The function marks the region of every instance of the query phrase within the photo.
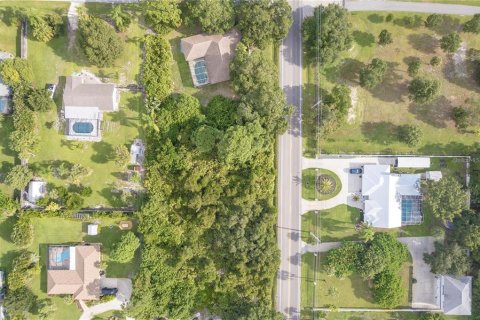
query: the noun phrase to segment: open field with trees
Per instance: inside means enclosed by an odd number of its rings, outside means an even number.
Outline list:
[[[469,54],[480,47],[480,41],[475,33],[462,31],[463,24],[471,18],[455,16],[436,16],[440,22],[433,22],[434,26],[426,27],[425,22],[429,14],[395,13],[387,20],[387,12],[356,12],[351,14],[349,19],[352,25],[350,29],[351,45],[347,45],[335,60],[329,60],[322,64],[320,83],[325,99],[334,86],[345,85],[350,89],[351,108],[339,118],[338,130],[322,132],[320,143],[321,153],[394,153],[441,154],[467,154],[466,147],[471,146],[476,139],[476,130],[480,124],[474,118],[466,130],[457,128],[453,110],[456,106],[469,111],[480,97],[480,85],[475,81],[477,67]],[[304,73],[304,153],[308,156],[315,156],[316,111],[311,108],[315,102],[315,64],[309,64],[308,49]],[[361,78],[362,71],[374,59],[379,59],[387,64],[385,74],[369,72],[373,80],[372,88],[362,87]],[[460,35],[460,48],[453,53],[445,53],[441,46],[441,38],[452,33]],[[439,81],[431,84],[432,96],[415,101],[415,85],[428,85],[422,79]],[[391,33],[392,43],[383,45],[378,44],[379,35],[384,29]],[[325,121],[331,121],[323,115]],[[413,83],[414,78],[419,80]]]

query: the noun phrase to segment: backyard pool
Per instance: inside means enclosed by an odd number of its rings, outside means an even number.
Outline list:
[[[207,73],[205,61],[202,59],[197,61],[196,61],[194,66],[194,70],[197,84],[200,85],[206,84],[208,81],[208,73]]]
[[[78,122],[74,123],[72,128],[75,133],[87,134],[92,132],[94,129],[94,127],[92,123],[88,122]]]

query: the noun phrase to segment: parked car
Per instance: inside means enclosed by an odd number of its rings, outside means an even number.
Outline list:
[[[5,274],[6,273],[2,270],[0,270],[0,301],[4,300],[6,292]]]
[[[102,296],[107,295],[113,295],[117,294],[118,290],[117,288],[102,288],[101,290],[101,294]]]
[[[50,98],[54,99],[53,98],[54,94],[56,90],[57,85],[56,84],[52,84],[50,83],[46,85],[46,88],[50,95]]]
[[[350,170],[350,174],[362,174],[363,170],[360,168],[351,168]]]

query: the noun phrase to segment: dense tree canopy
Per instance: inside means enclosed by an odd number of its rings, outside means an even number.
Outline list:
[[[458,241],[458,243],[472,250],[476,250],[480,249],[480,216],[475,211],[471,210],[464,210],[461,214],[455,217],[453,221],[454,225],[453,234],[454,238]]]
[[[433,28],[431,29],[438,27],[443,21],[443,16],[439,14],[432,14],[428,16],[425,21],[425,26],[428,28]]]
[[[394,272],[389,271],[385,271],[376,275],[373,280],[373,295],[375,302],[386,308],[393,308],[399,306],[404,298],[406,294],[406,292],[402,282],[402,279],[399,274]]]
[[[33,172],[26,166],[20,165],[16,165],[10,170],[5,179],[5,183],[6,183],[15,189],[22,190],[26,187],[28,183],[33,177]]]
[[[354,242],[344,242],[340,248],[334,250],[330,250],[326,257],[327,272],[330,274],[342,279],[346,277],[355,272],[357,263],[358,256],[363,249],[363,247],[360,243]]]
[[[424,258],[425,262],[429,264],[431,268],[432,273],[437,274],[448,274],[460,276],[466,274],[470,267],[470,260],[465,250],[461,246],[456,243],[451,243],[445,245],[439,242],[435,242],[435,251],[430,254],[424,254]]]
[[[234,1],[230,0],[198,0],[196,1],[188,1],[186,5],[187,5],[189,13],[189,18],[190,18],[199,23],[203,31],[210,34],[216,34],[223,33],[230,30],[234,26],[235,20]]]
[[[18,246],[22,247],[26,247],[30,246],[33,241],[34,233],[34,228],[29,218],[25,218],[21,217],[16,221],[11,234],[12,241]]]
[[[440,89],[440,83],[438,80],[425,78],[426,77],[417,77],[412,80],[408,88],[410,95],[410,99],[415,102],[419,104],[426,104],[432,102],[437,95]]]
[[[293,20],[291,12],[291,8],[287,0],[279,0],[275,1],[263,0],[241,0],[237,10],[238,18],[238,27],[242,35],[243,41],[250,47],[254,46],[263,49],[273,41],[280,41],[286,36]]]
[[[8,287],[10,291],[15,291],[24,287],[31,281],[34,274],[39,271],[38,262],[38,256],[31,252],[25,250],[20,252],[19,256],[13,259],[11,271],[7,274],[7,281]]]
[[[467,202],[467,195],[462,186],[455,177],[446,177],[437,182],[430,181],[424,184],[424,196],[425,198],[424,203],[433,213],[435,217],[447,220],[451,220],[456,216],[460,215],[463,209],[466,208]]]
[[[321,130],[323,134],[329,134],[333,132],[346,122],[348,111],[351,107],[351,97],[350,99],[351,92],[350,88],[344,85],[336,85],[330,93],[325,94],[323,102],[321,106],[322,110],[322,116],[320,120]]]
[[[360,84],[361,86],[369,89],[373,88],[383,81],[388,67],[386,62],[377,58],[373,58],[371,63],[367,65],[360,70]]]
[[[60,31],[63,21],[61,16],[55,13],[51,13],[44,16],[36,15],[32,15],[28,17],[29,24],[31,28],[32,36],[37,40],[43,42],[48,42],[57,35]]]
[[[0,63],[0,72],[3,82],[8,85],[14,87],[25,84],[30,84],[33,80],[33,71],[31,66],[28,60],[19,58],[14,58],[5,60]]]
[[[381,31],[378,38],[379,38],[378,43],[383,46],[387,45],[392,43],[393,41],[392,34],[387,30],[385,29]]]
[[[476,34],[480,33],[480,14],[475,14],[471,19],[464,24],[464,30],[465,32],[469,32],[476,33]]]
[[[132,20],[130,14],[122,9],[122,5],[114,5],[111,10],[110,14],[115,26],[116,30],[120,31],[121,32],[128,30],[127,29],[130,25]]]
[[[165,35],[171,30],[180,26],[181,22],[181,12],[178,6],[178,2],[169,0],[148,0],[141,3],[144,9],[144,13],[147,24],[157,33],[161,35]]]
[[[173,59],[169,42],[165,39],[159,36],[151,35],[145,36],[145,56],[143,80],[148,98],[152,100],[163,100],[173,91],[173,84],[171,78],[171,64],[173,63]]]
[[[90,16],[84,16],[79,19],[79,26],[80,44],[89,62],[99,67],[103,67],[112,66],[117,58],[123,53],[123,43],[112,27],[106,22],[96,17]]]
[[[286,128],[286,117],[289,110],[287,106],[284,93],[280,88],[278,82],[278,72],[276,66],[264,56],[262,52],[258,50],[249,53],[246,47],[240,44],[237,48],[237,53],[231,65],[231,73],[232,83],[235,90],[240,96],[240,101],[238,114],[241,120],[251,122],[258,119],[263,127],[269,132],[283,132]]]
[[[338,55],[342,51],[349,49],[352,44],[352,40],[350,28],[349,15],[348,11],[339,5],[335,4],[330,4],[327,6],[320,6],[315,9],[313,17],[308,17],[304,19],[302,30],[304,42],[304,48],[309,58],[314,62],[317,56],[317,48],[319,51],[320,61],[322,64],[332,62]],[[319,20],[320,25],[316,26]]]

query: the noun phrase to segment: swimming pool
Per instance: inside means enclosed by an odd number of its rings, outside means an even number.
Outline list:
[[[422,209],[422,196],[403,196],[401,202],[401,216],[402,224],[406,225],[417,224],[423,222]]]
[[[69,250],[63,250],[61,253],[56,255],[55,257],[55,261],[57,264],[61,264],[65,261],[69,260],[70,256],[70,254]]]
[[[94,129],[94,127],[92,123],[88,122],[77,122],[73,124],[72,128],[75,133],[80,133],[85,134],[92,133],[92,132]]]
[[[207,83],[208,81],[208,75],[205,62],[203,59],[202,59],[195,62],[194,69],[196,80],[198,85],[202,85]]]

